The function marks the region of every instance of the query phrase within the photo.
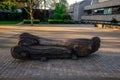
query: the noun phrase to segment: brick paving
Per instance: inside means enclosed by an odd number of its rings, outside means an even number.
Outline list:
[[[100,29],[93,27],[91,26],[93,25],[37,25],[33,27],[29,26],[0,26],[0,80],[47,80],[94,80],[120,80],[120,32],[119,30],[105,29]],[[41,62],[38,60],[25,60],[25,61],[14,59],[11,56],[10,52],[10,48],[16,44],[18,37],[19,34],[23,32],[29,32],[36,35],[45,37],[53,39],[59,39],[78,38],[90,38],[94,36],[98,36],[101,38],[102,42],[100,50],[91,55],[87,57],[82,57],[78,60],[62,59],[49,60],[48,62]]]

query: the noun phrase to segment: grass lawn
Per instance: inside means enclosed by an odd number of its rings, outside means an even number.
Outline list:
[[[17,24],[21,21],[0,21],[0,24]]]

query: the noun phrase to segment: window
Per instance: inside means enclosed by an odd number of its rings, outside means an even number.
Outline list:
[[[104,10],[104,14],[112,14],[112,8],[105,8]]]

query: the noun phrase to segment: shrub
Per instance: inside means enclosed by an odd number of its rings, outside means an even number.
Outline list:
[[[62,19],[62,15],[58,13],[54,13],[52,16],[52,19]]]
[[[40,20],[38,19],[36,19],[34,20],[33,21],[34,24],[39,24],[40,22]]]
[[[48,23],[53,24],[73,24],[76,23],[72,20],[58,20],[54,19],[50,19],[49,18]]]
[[[31,22],[32,21],[28,19],[24,19],[23,22],[25,24],[30,24]],[[39,24],[40,22],[40,20],[38,19],[34,19],[33,22],[35,24]]]
[[[72,24],[76,23],[72,20],[64,20],[64,22],[62,23],[67,24]]]
[[[23,22],[25,24],[30,24],[31,23],[30,20],[24,19]]]
[[[65,20],[72,20],[71,16],[67,13],[66,13],[62,15],[62,19]]]
[[[49,18],[48,23],[53,24],[59,24],[63,23],[63,20],[51,19],[50,20]]]

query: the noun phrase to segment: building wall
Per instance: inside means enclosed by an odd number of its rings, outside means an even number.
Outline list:
[[[91,4],[91,0],[84,0],[79,6],[79,12],[78,19],[79,17],[78,21],[82,19],[80,18],[85,14],[84,11],[84,7]]]
[[[84,8],[84,10],[88,10],[92,9],[101,8],[112,6],[115,6],[120,5],[120,0],[110,0],[105,2],[104,2],[92,5],[89,5]]]
[[[111,21],[112,19],[113,18],[114,18],[119,21],[120,21],[120,14],[115,14],[113,15],[96,15],[86,16],[82,16],[82,19],[85,20],[94,20],[107,21]]]
[[[97,2],[103,2],[108,1],[110,0],[100,0]]]
[[[74,21],[80,21],[81,20],[81,16],[85,15],[84,14],[84,7],[91,4],[91,0],[83,0],[85,1],[75,3],[69,6],[71,7],[69,8],[68,12],[71,16]]]
[[[101,0],[101,2],[100,3],[94,4],[93,5],[89,5],[84,8],[85,11],[92,11],[97,9],[102,9],[104,10],[109,8],[113,8],[114,6],[120,6],[120,0]],[[114,14],[113,13],[110,13],[110,14],[96,14],[96,15],[92,13],[92,14],[84,15],[81,17],[82,18],[82,20],[100,20],[100,21],[111,21],[112,20],[112,18],[114,18],[117,19],[118,21],[120,21],[120,11],[118,11],[118,13],[114,13]],[[100,1],[100,0],[99,0]]]
[[[99,3],[98,2],[98,0],[91,0],[91,5]]]
[[[78,19],[79,13],[79,3],[75,3],[73,8],[73,12],[74,11],[72,15],[73,17],[72,16],[73,20],[78,21],[79,17]]]

